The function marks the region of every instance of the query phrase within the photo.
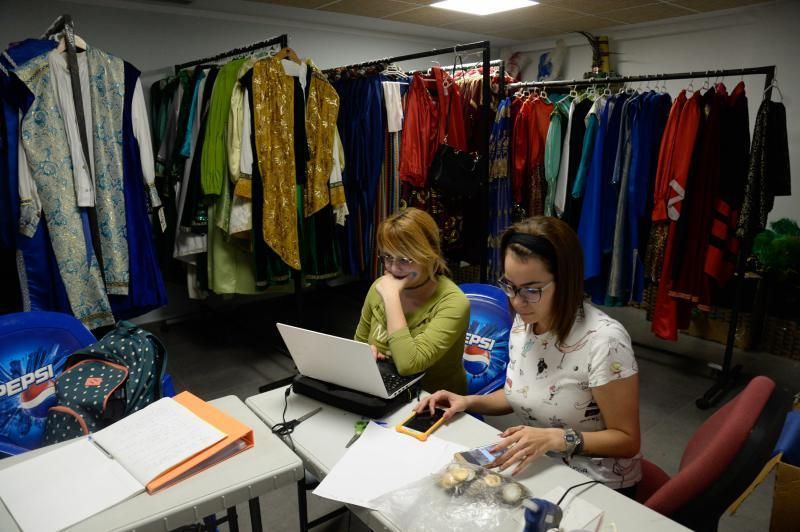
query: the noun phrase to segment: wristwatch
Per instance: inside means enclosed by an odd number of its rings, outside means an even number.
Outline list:
[[[564,429],[564,439],[566,447],[564,453],[569,460],[572,456],[581,452],[583,448],[583,441],[582,434],[568,427]]]

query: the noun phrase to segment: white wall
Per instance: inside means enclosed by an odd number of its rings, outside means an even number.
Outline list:
[[[145,87],[168,72],[173,64],[208,56],[284,33],[289,34],[289,43],[301,57],[311,57],[320,68],[334,67],[355,62],[416,52],[480,40],[480,36],[459,32],[427,28],[415,25],[325,12],[315,12],[238,0],[197,0],[188,6],[119,0],[0,0],[0,40],[3,44],[40,35],[58,15],[69,12],[74,18],[76,30],[88,43],[125,59],[142,70]],[[431,64],[426,60],[402,65],[408,68]]]
[[[793,0],[767,3],[745,8],[677,19],[665,22],[607,29],[601,33],[609,36],[612,54],[612,68],[624,75],[695,71],[776,65],[776,73],[787,110],[790,153],[793,171],[792,182],[793,197],[777,198],[769,220],[787,217],[800,221],[800,122],[795,112],[800,108],[800,68],[796,58],[800,45],[800,2]],[[591,66],[591,51],[583,36],[563,36],[568,46],[568,53],[562,79],[580,79]],[[554,47],[555,38],[513,47],[512,50],[531,51],[534,58],[524,72],[524,80],[535,80],[538,54]],[[762,98],[764,76],[745,77],[749,97],[751,126]],[[666,84],[673,95],[689,82],[676,82]],[[695,89],[702,87],[705,77],[702,73],[694,82]],[[729,89],[739,81],[739,77],[724,80]]]

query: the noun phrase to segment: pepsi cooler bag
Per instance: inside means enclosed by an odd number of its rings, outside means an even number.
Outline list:
[[[17,455],[41,446],[48,410],[56,404],[54,381],[61,373],[68,357],[72,352],[95,342],[95,338],[81,322],[69,315],[51,312],[38,311],[9,314],[0,316],[0,457]]]
[[[67,361],[67,368],[56,381],[55,390],[57,405],[49,408],[44,436],[44,444],[51,444],[67,440],[97,431],[132,413],[141,409],[162,397],[161,383],[167,361],[166,351],[158,338],[128,322],[122,321],[98,342],[73,353]]]

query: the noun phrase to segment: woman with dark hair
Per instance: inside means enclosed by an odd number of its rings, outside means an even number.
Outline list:
[[[508,297],[515,316],[510,337],[507,375],[505,388],[484,396],[464,396],[440,390],[419,403],[417,412],[439,406],[446,408],[445,419],[461,411],[492,415],[515,413],[526,423],[504,431],[495,451],[505,450],[492,465],[505,469],[515,464],[514,475],[545,453],[558,454],[571,467],[631,496],[641,477],[639,448],[640,440],[637,366],[629,336],[622,325],[594,307],[584,302],[582,249],[574,232],[566,223],[552,217],[533,217],[510,227],[500,239],[504,273],[498,284]]]
[[[466,378],[462,358],[470,311],[469,302],[463,292],[447,277],[448,269],[441,252],[438,226],[430,215],[416,208],[407,208],[381,222],[377,232],[377,245],[385,273],[374,282],[366,297],[355,336],[355,340],[371,344],[376,358],[391,357],[400,375],[408,375],[423,372],[422,387],[428,392],[443,388],[466,393]]]

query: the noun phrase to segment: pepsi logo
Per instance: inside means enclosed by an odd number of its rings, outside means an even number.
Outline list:
[[[55,389],[52,379],[39,384],[33,384],[20,394],[20,409],[31,417],[40,418],[46,417],[48,409],[56,404]]]

